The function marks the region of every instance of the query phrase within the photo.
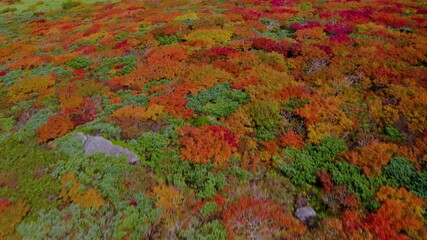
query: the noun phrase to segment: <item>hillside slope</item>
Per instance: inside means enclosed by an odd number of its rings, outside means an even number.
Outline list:
[[[229,0],[202,0],[42,1],[23,1],[0,1],[0,239],[427,239],[426,216],[427,180],[427,5],[424,1],[336,0]]]

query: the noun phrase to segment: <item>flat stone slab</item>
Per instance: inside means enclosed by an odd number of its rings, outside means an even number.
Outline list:
[[[104,153],[109,156],[121,157],[121,155],[125,155],[128,164],[135,164],[141,162],[137,155],[128,149],[122,147],[114,144],[109,140],[99,136],[86,135],[78,131],[77,135],[82,141],[84,145],[84,154]]]

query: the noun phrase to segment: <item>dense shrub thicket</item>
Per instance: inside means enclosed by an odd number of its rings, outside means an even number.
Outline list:
[[[2,0],[0,4],[0,239],[324,239],[427,239],[425,204],[427,197],[427,84],[427,5],[424,1],[336,0],[232,0],[228,1],[206,0],[138,0],[104,1],[42,1],[35,3]],[[125,156],[108,156],[104,153],[86,154],[78,132],[93,136],[100,136],[134,153],[139,159],[138,164],[128,165]],[[312,206],[317,216],[301,221],[295,216],[298,208]]]

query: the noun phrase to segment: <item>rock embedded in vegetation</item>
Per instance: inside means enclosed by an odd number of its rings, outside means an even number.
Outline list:
[[[122,155],[126,155],[127,163],[130,164],[134,164],[139,163],[140,159],[137,155],[128,149],[115,145],[110,141],[100,136],[96,136],[86,135],[80,132],[76,134],[83,142],[84,154],[104,153],[109,156],[114,156],[118,157]]]
[[[297,209],[295,213],[295,217],[302,221],[305,225],[308,225],[312,219],[313,219],[316,217],[316,213],[314,209],[313,208],[309,206],[304,206],[306,207],[301,207]]]

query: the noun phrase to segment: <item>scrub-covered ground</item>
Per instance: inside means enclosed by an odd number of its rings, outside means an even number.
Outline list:
[[[269,1],[253,0],[129,0],[101,2],[91,1],[14,1],[0,0],[0,239],[388,239],[427,239],[426,216],[427,180],[427,5],[425,1],[399,0],[273,0]],[[126,156],[112,156],[102,153],[89,154],[82,137],[102,140],[117,148],[130,151],[140,160],[130,165]]]

